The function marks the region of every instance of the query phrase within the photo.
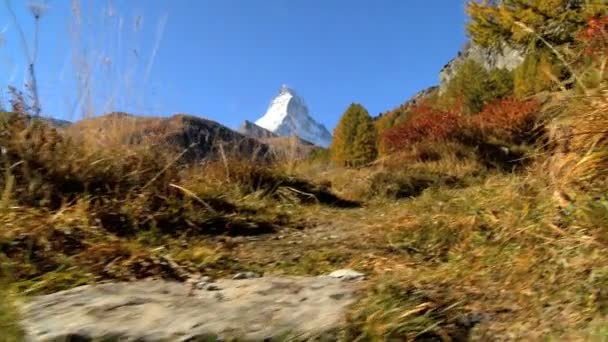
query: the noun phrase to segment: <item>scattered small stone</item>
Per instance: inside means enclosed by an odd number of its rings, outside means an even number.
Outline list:
[[[200,282],[210,283],[214,282],[213,278],[212,278],[209,276],[202,276],[199,281]]]
[[[346,295],[343,293],[334,293],[336,294],[331,294],[330,297],[331,298],[335,300],[339,300],[343,298]]]
[[[328,275],[330,277],[337,278],[343,280],[351,281],[352,280],[360,280],[365,278],[365,274],[355,271],[351,269],[341,269],[333,272]]]
[[[235,280],[252,279],[261,277],[260,275],[254,272],[239,272],[233,276],[234,281]]]
[[[189,278],[188,283],[190,283],[190,288],[189,295],[193,295],[192,291],[196,289],[197,290],[204,290],[214,281],[211,277],[207,276],[203,276],[199,278],[190,279]]]
[[[481,313],[472,313],[467,315],[457,318],[456,323],[459,325],[470,328],[482,322],[488,318],[483,314]]]
[[[207,284],[205,287],[206,290],[209,291],[220,291],[221,289],[220,287],[214,284]]]

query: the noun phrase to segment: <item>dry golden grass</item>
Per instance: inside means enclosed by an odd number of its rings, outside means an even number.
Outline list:
[[[155,144],[130,143],[129,137],[140,132],[129,127],[104,127],[103,132],[116,132],[93,143],[95,136],[78,136],[71,132],[60,132],[43,123],[30,123],[24,115],[2,114],[0,142],[3,150],[0,160],[3,175],[0,179],[0,187],[3,191],[0,203],[0,219],[4,228],[0,233],[0,253],[9,259],[5,265],[11,269],[2,275],[12,278],[11,283],[26,293],[50,292],[101,279],[137,279],[156,276],[180,279],[154,250],[172,242],[217,235],[256,235],[274,232],[279,225],[290,225],[290,218],[281,213],[282,207],[313,203],[341,206],[357,204],[342,200],[325,188],[288,175],[283,167],[234,158],[228,154],[196,164],[178,162],[181,152]],[[122,115],[118,123],[111,116],[101,119],[110,126],[125,121]],[[146,119],[142,119],[145,127],[150,127]]]
[[[176,162],[176,153],[140,144],[125,144],[123,132],[101,144],[78,144],[46,126],[30,125],[13,116],[6,117],[0,139],[3,149],[0,210],[0,253],[6,287],[23,295],[52,292],[81,284],[110,279],[125,280],[158,277],[182,280],[188,272],[225,276],[241,270],[282,274],[320,274],[349,266],[369,274],[369,286],[351,312],[344,340],[607,340],[608,286],[606,170],[607,95],[598,91],[595,96],[568,100],[555,122],[578,134],[553,135],[549,144],[524,167],[514,171],[489,167],[475,149],[456,143],[418,144],[405,151],[358,169],[335,168],[319,159],[265,165],[225,155],[193,165]],[[12,309],[1,308],[0,318],[8,322],[16,320]],[[250,242],[241,236],[263,234]],[[18,333],[14,324],[0,326]],[[555,191],[568,198],[554,197]]]
[[[3,299],[0,305],[0,336],[7,342],[19,342],[24,340],[23,332],[17,323],[18,319],[15,296],[11,291],[0,287],[0,293]]]
[[[528,166],[514,173],[492,171],[482,164],[473,151],[450,145],[414,146],[400,155],[361,169],[334,169],[315,164],[303,165],[300,171],[328,183],[340,194],[350,198],[367,199],[365,212],[352,221],[334,214],[328,214],[335,225],[342,224],[359,233],[349,236],[348,246],[320,247],[318,264],[328,260],[341,260],[335,266],[351,265],[372,272],[371,284],[362,301],[353,308],[348,340],[415,340],[430,337],[439,340],[543,340],[608,341],[608,259],[604,251],[607,246],[608,206],[606,191],[608,128],[606,91],[595,90],[593,97],[557,93],[543,108],[543,115],[551,125],[560,125],[565,133],[550,135],[548,143],[529,157]],[[386,200],[386,196],[370,196],[379,179],[377,175],[386,175],[384,188],[406,189],[421,175],[432,179],[418,191],[406,195],[416,197],[400,201]],[[459,186],[441,181],[441,175],[449,175],[465,182]]]

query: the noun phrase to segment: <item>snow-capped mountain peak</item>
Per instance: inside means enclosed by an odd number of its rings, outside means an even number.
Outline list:
[[[292,89],[284,84],[280,89],[278,94],[271,102],[266,114],[256,121],[255,124],[276,134],[283,136],[291,136],[295,135],[303,139],[311,142],[319,146],[328,147],[332,138],[330,133],[323,125],[318,123],[310,116],[309,111],[303,99]]]

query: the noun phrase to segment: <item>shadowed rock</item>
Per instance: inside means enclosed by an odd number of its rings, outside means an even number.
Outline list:
[[[271,159],[271,154],[267,145],[257,140],[234,131],[216,122],[202,118],[188,115],[180,114],[165,118],[136,116],[123,113],[110,114],[80,121],[69,127],[70,133],[74,136],[79,136],[86,139],[99,140],[100,144],[107,140],[113,143],[117,141],[128,144],[148,144],[157,145],[161,148],[171,148],[179,153],[183,153],[182,160],[189,162],[217,158],[221,155],[232,157],[245,158],[258,161]]]

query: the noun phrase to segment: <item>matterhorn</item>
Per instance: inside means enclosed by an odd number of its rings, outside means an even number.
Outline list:
[[[295,136],[319,146],[327,147],[331,144],[332,136],[326,127],[318,123],[310,116],[309,111],[303,99],[297,95],[295,91],[284,84],[278,94],[271,102],[266,114],[256,121],[255,124],[263,128],[280,136]]]

